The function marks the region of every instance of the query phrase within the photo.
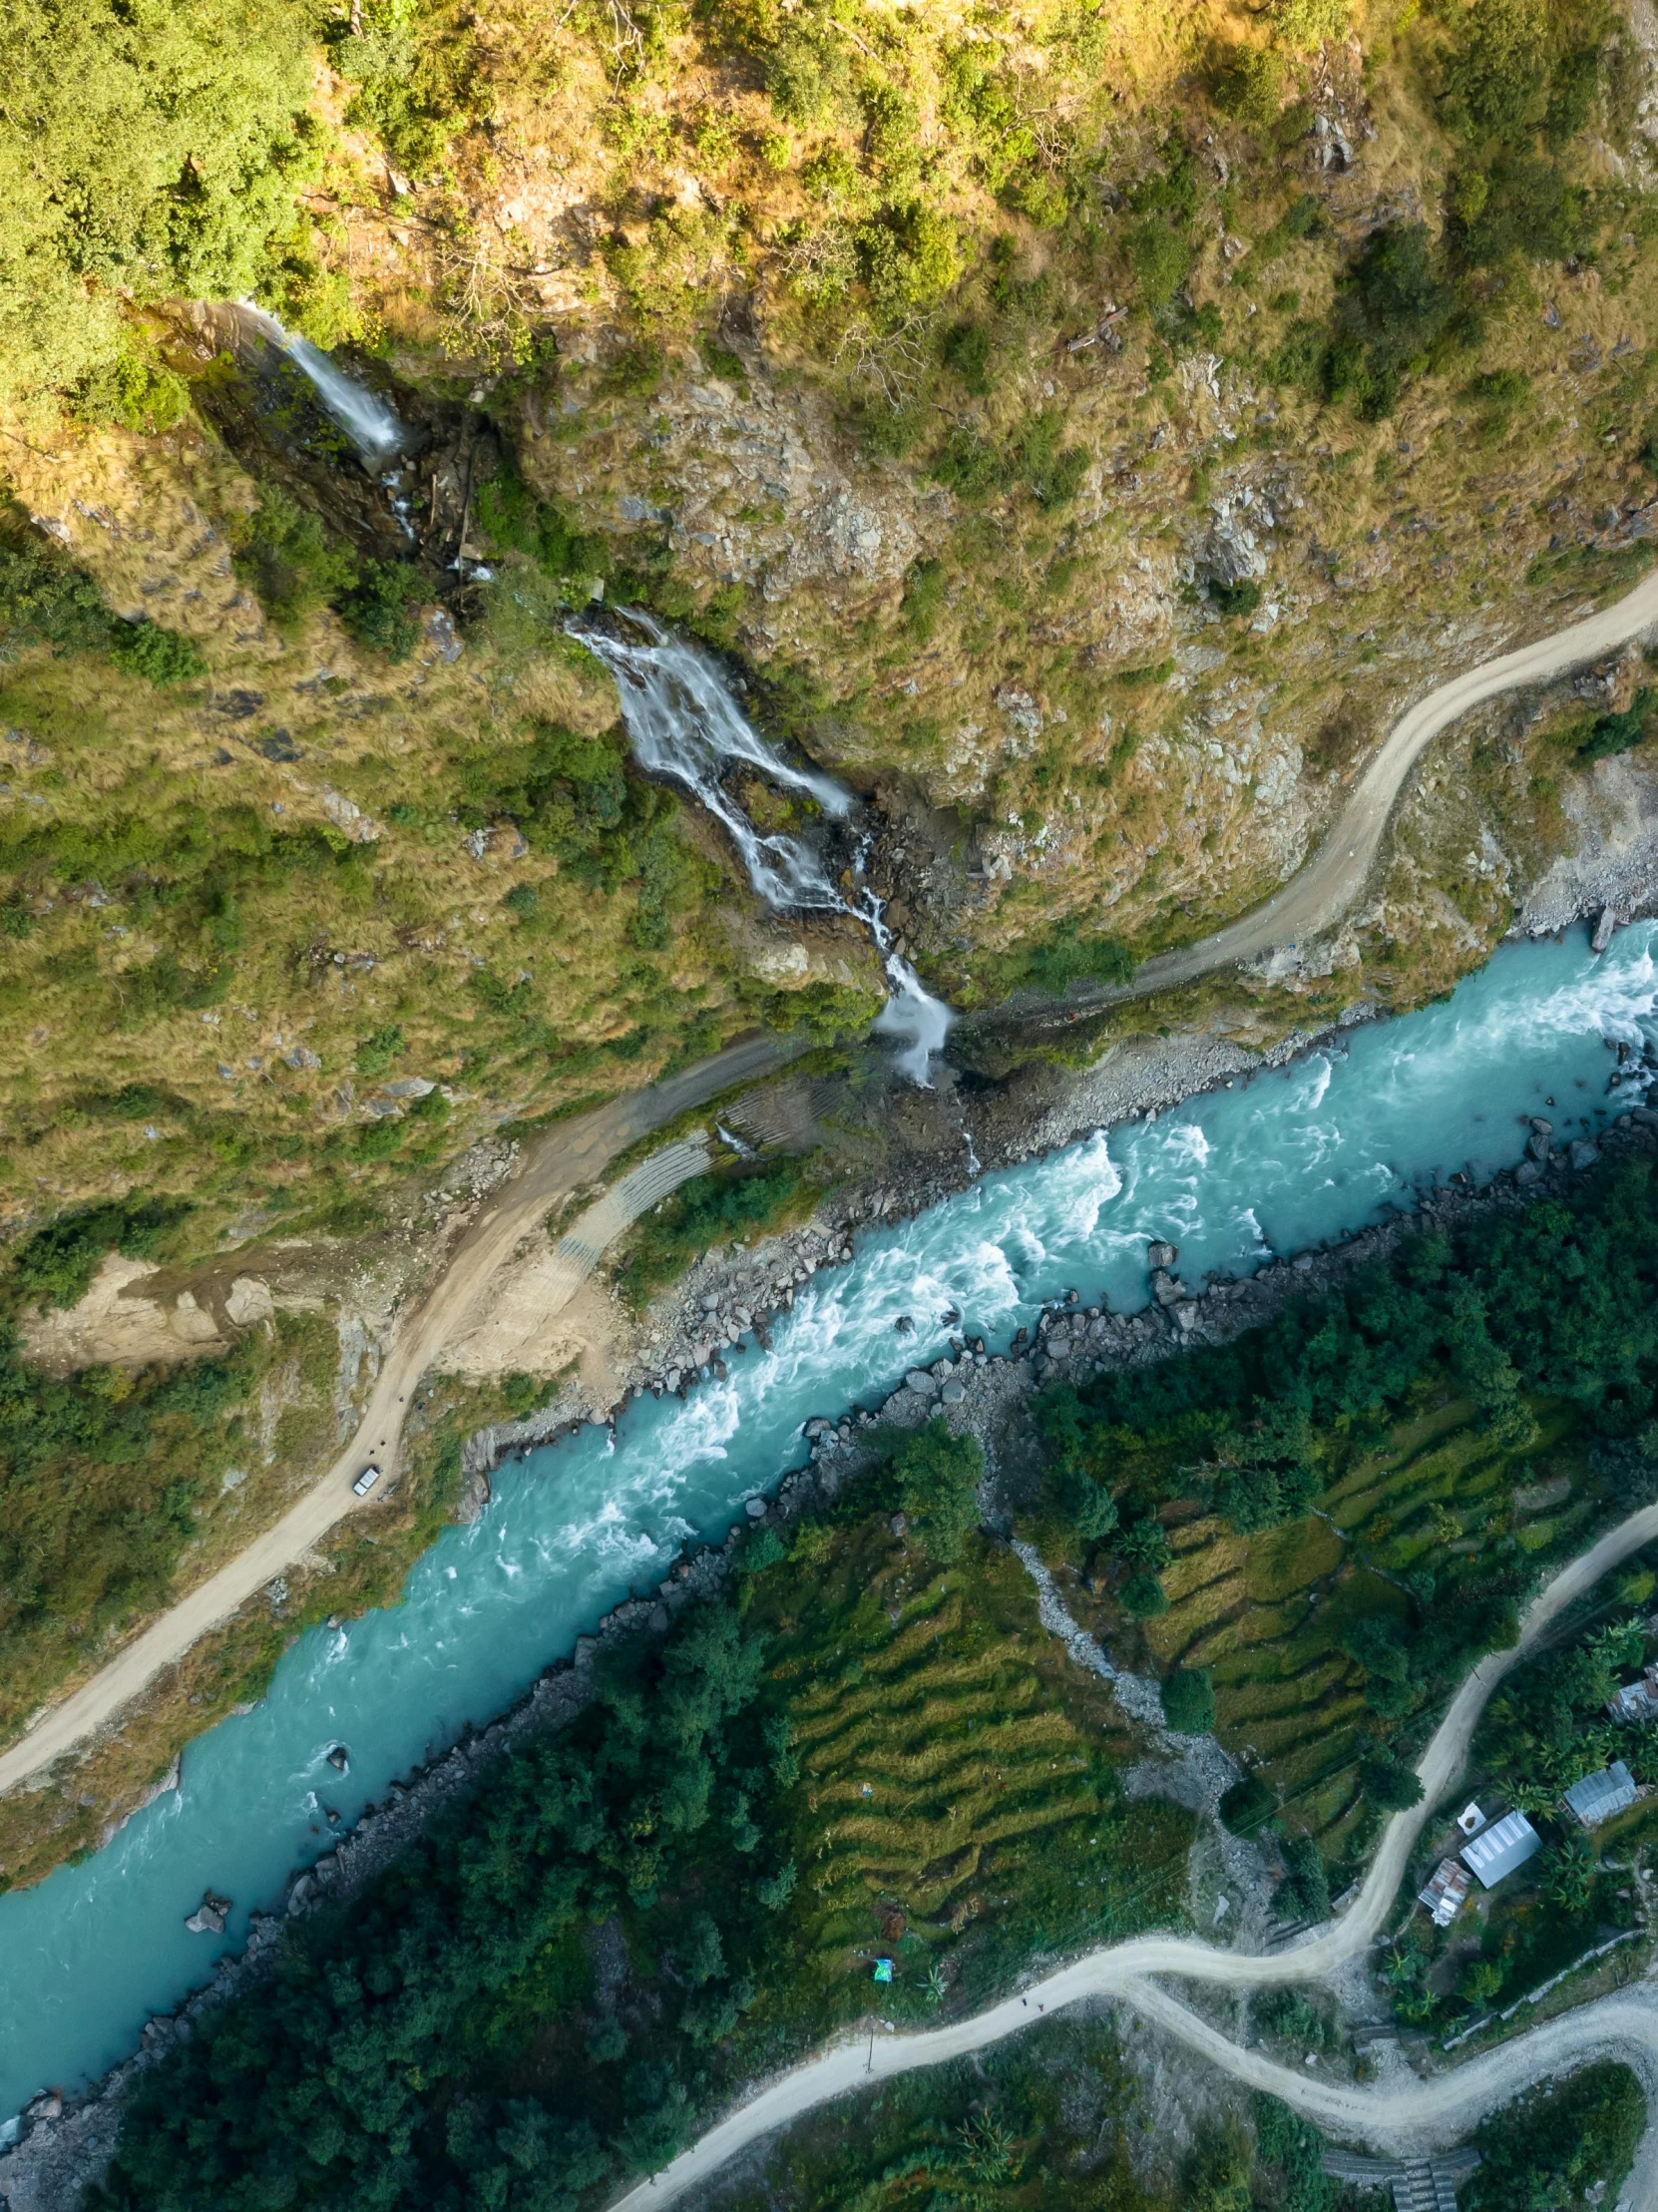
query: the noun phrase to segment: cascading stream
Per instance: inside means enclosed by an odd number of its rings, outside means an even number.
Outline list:
[[[371,470],[378,474],[396,460],[409,439],[406,427],[389,403],[338,367],[328,355],[297,334],[289,332],[274,315],[248,301],[240,301],[231,311],[294,364],[313,386],[324,408],[349,438]]]
[[[931,1061],[942,1050],[953,1018],[948,1007],[931,996],[896,947],[878,895],[866,884],[847,897],[832,879],[821,856],[804,837],[758,831],[723,788],[722,772],[733,763],[747,765],[775,786],[810,797],[833,821],[845,822],[854,810],[854,796],[830,776],[789,766],[754,730],[708,658],[646,613],[623,610],[624,631],[578,619],[572,631],[617,675],[622,715],[638,765],[685,788],[723,826],[741,855],[756,893],[773,909],[834,912],[852,916],[867,929],[882,958],[891,996],[874,1024],[875,1033],[898,1044],[898,1068],[918,1085],[927,1088]],[[852,864],[861,878],[869,839],[861,838]]]

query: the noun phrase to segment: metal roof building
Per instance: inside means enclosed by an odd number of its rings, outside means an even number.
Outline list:
[[[1508,1813],[1465,1846],[1458,1855],[1485,1889],[1490,1889],[1541,1850],[1541,1839],[1524,1814],[1516,1810]]]
[[[1564,1803],[1586,1829],[1594,1826],[1634,1803],[1637,1792],[1633,1778],[1624,1762],[1620,1760],[1608,1767],[1586,1776],[1564,1793]]]

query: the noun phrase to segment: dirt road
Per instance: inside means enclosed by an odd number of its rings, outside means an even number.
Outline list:
[[[1615,605],[1544,639],[1475,666],[1437,687],[1403,714],[1360,779],[1319,851],[1277,894],[1233,924],[1195,943],[1144,962],[1129,985],[1078,991],[1064,1001],[1068,1014],[1083,1006],[1108,1004],[1190,982],[1205,974],[1302,943],[1335,925],[1363,888],[1405,777],[1432,739],[1472,708],[1510,689],[1547,682],[1569,669],[1610,655],[1658,621],[1658,569]]]
[[[402,1424],[420,1377],[459,1332],[492,1278],[556,1201],[600,1177],[608,1163],[637,1139],[740,1084],[761,1079],[785,1064],[798,1048],[764,1036],[741,1042],[689,1070],[550,1128],[529,1148],[520,1166],[462,1238],[441,1277],[396,1327],[359,1428],[332,1467],[287,1513],[225,1566],[189,1593],[0,1756],[0,1793],[43,1774],[56,1758],[113,1717],[200,1638],[295,1561],[346,1515],[376,1508],[377,1494],[358,1500],[350,1487],[367,1463],[378,1463],[389,1480],[396,1470]]]
[[[1317,2119],[1392,2150],[1452,2141],[1485,2110],[1510,2098],[1563,2059],[1604,2047],[1639,2056],[1650,2099],[1658,2093],[1658,1998],[1621,1996],[1567,2015],[1434,2082],[1376,2092],[1311,2081],[1236,2046],[1156,1986],[1151,1976],[1180,1976],[1234,1989],[1321,1980],[1371,1945],[1389,1917],[1415,1841],[1464,1764],[1474,1726],[1495,1686],[1566,1608],[1616,1565],[1658,1536],[1658,1504],[1637,1511],[1556,1575],[1528,1606],[1516,1646],[1481,1660],[1458,1690],[1418,1766],[1425,1790],[1421,1804],[1392,1818],[1359,1896],[1346,1914],[1294,1947],[1259,1956],[1222,1951],[1188,1938],[1151,1936],[1102,1947],[979,2014],[925,2034],[881,2034],[836,2046],[780,2077],[676,2158],[663,2172],[620,2199],[611,2212],[639,2212],[673,2202],[744,2147],[823,2103],[885,2077],[967,2054],[1086,1997],[1115,1996],[1134,2005],[1240,2078],[1271,2089]],[[1654,2201],[1658,2201],[1658,2132],[1650,2128],[1642,2155]],[[1634,2007],[1613,2032],[1577,2022],[1609,2021],[1618,2007]]]

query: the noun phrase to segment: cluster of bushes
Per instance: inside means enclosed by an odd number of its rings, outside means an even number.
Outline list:
[[[355,90],[345,113],[348,126],[374,130],[407,175],[423,179],[441,164],[453,139],[492,113],[493,93],[487,73],[480,65],[474,22],[462,11],[417,0],[361,0],[348,14],[328,24],[324,31],[335,70]]]
[[[673,1280],[706,1251],[719,1244],[750,1241],[797,1218],[815,1202],[818,1186],[798,1159],[782,1157],[731,1173],[713,1173],[694,1177],[635,1224],[617,1275],[622,1295],[632,1310],[641,1312],[655,1291]]]
[[[1408,379],[1478,343],[1485,299],[1505,264],[1519,258],[1560,261],[1592,249],[1595,216],[1587,190],[1573,181],[1560,159],[1590,120],[1599,86],[1605,30],[1601,14],[1589,4],[1544,10],[1534,0],[1477,0],[1461,14],[1444,63],[1442,111],[1460,148],[1442,236],[1421,221],[1395,221],[1376,231],[1357,254],[1340,285],[1330,325],[1306,318],[1293,324],[1269,366],[1279,382],[1307,385],[1324,396],[1345,396],[1370,420],[1392,414]],[[1316,213],[1291,211],[1283,222],[1316,228]]]
[[[280,830],[267,813],[248,804],[211,808],[188,800],[167,809],[121,809],[118,797],[110,811],[89,821],[29,814],[0,845],[0,875],[12,878],[16,934],[27,935],[33,927],[25,895],[48,881],[96,881],[115,894],[163,948],[152,959],[108,972],[112,1019],[124,1029],[146,1026],[178,1010],[210,1006],[224,998],[246,939],[247,914],[260,897],[298,879],[332,876],[338,889],[354,897],[370,882],[371,856],[327,823]]]
[[[364,559],[332,532],[320,514],[278,487],[263,485],[255,509],[239,528],[234,556],[238,575],[250,585],[275,623],[290,636],[296,634],[307,616],[323,606],[333,609],[349,635],[393,664],[405,662],[420,643],[421,631],[413,610],[431,594],[426,579],[413,563]]]
[[[43,543],[14,516],[0,516],[0,662],[30,647],[47,645],[62,653],[101,653],[126,672],[160,685],[174,684],[205,673],[207,665],[195,642],[146,618],[128,621],[111,613],[95,580],[56,549]]]
[[[1631,2169],[1646,2123],[1645,2099],[1639,2081],[1627,2065],[1598,2060],[1556,2085],[1486,2117],[1473,2137],[1481,2163],[1458,2193],[1470,2212],[1509,2212],[1515,2206],[1560,2205],[1595,2199],[1614,2202]]]
[[[532,848],[556,856],[563,874],[609,897],[626,882],[638,887],[627,927],[628,941],[639,951],[661,951],[670,943],[675,920],[698,906],[718,876],[677,834],[678,798],[632,771],[620,726],[594,737],[543,722],[527,740],[463,755],[458,761],[458,815],[464,826],[481,827],[506,819],[515,822]]]
[[[1597,715],[1577,739],[1576,749],[1578,759],[1586,763],[1620,754],[1648,741],[1658,724],[1658,689],[1643,685],[1634,695],[1628,708],[1620,711],[1610,711]]]

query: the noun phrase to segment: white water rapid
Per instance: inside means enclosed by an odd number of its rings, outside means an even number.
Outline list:
[[[323,406],[355,446],[365,462],[377,473],[399,455],[407,439],[406,427],[390,404],[339,368],[328,355],[302,337],[287,330],[274,315],[248,301],[240,301],[234,310],[277,350],[284,354],[314,387]]]
[[[754,889],[772,908],[837,912],[853,916],[868,929],[882,957],[891,995],[874,1025],[876,1033],[897,1043],[900,1071],[925,1088],[932,1060],[942,1049],[953,1018],[948,1007],[927,993],[909,963],[896,951],[879,897],[866,884],[843,895],[818,852],[802,837],[758,831],[723,788],[722,773],[731,764],[746,764],[775,786],[806,795],[835,821],[846,822],[856,804],[851,793],[827,775],[793,768],[775,753],[744,716],[711,660],[647,614],[619,609],[620,630],[581,620],[572,625],[575,634],[617,676],[623,718],[637,762],[648,772],[677,782],[723,825],[742,857]],[[853,875],[862,877],[865,839],[853,855]]]

